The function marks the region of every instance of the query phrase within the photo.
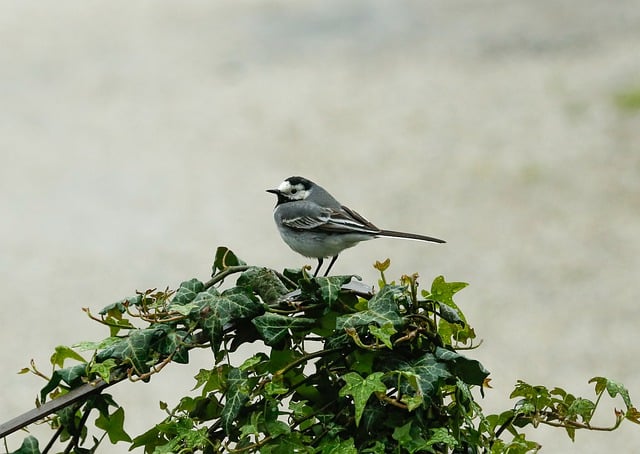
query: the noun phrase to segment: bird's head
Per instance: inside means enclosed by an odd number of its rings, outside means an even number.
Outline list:
[[[269,189],[266,191],[277,195],[278,199],[278,204],[283,203],[303,200],[307,198],[310,194],[314,185],[314,183],[305,178],[297,176],[293,176],[286,179],[275,189]]]

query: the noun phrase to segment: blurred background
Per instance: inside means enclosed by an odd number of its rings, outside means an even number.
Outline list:
[[[426,288],[436,275],[471,283],[457,299],[484,344],[471,353],[491,371],[493,388],[480,403],[488,414],[514,406],[508,396],[518,378],[593,398],[592,376],[605,376],[626,384],[636,404],[640,399],[638,324],[640,255],[640,1],[555,0],[297,1],[69,1],[50,3],[30,1],[0,3],[0,284],[3,296],[0,338],[0,422],[29,410],[44,381],[15,374],[33,358],[45,373],[55,345],[102,339],[108,332],[86,318],[82,306],[94,310],[146,288],[176,288],[183,279],[208,277],[216,246],[227,245],[248,263],[278,268],[314,264],[290,251],[280,240],[272,220],[273,196],[264,192],[292,174],[312,178],[381,227],[418,232],[447,239],[446,246],[378,239],[344,252],[333,271],[357,274],[374,284],[374,261],[391,257],[390,277],[418,271]],[[147,384],[120,384],[109,391],[126,409],[126,428],[133,437],[164,417],[157,402],[165,399],[171,406],[195,384],[192,377],[210,358],[206,351],[186,366],[173,364]],[[530,434],[549,453],[633,452],[640,449],[640,428],[628,422],[616,434],[579,432],[573,444],[561,429],[542,428]],[[605,405],[597,424],[610,425],[618,402]],[[9,437],[9,450],[17,449],[25,433]],[[127,452],[107,443],[100,452]]]

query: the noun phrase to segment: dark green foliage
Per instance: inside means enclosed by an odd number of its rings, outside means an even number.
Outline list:
[[[192,348],[210,348],[213,356],[211,369],[201,369],[195,376],[195,387],[172,408],[160,402],[168,416],[132,440],[124,429],[124,411],[106,394],[99,394],[59,411],[50,421],[62,440],[69,440],[76,453],[96,448],[101,440],[94,439],[90,449],[86,428],[89,411],[99,412],[94,424],[114,443],[131,443],[131,448],[143,448],[145,453],[191,452],[302,453],[525,453],[537,450],[539,445],[526,439],[520,429],[528,425],[546,424],[563,427],[573,440],[577,429],[592,429],[591,418],[605,392],[612,398],[620,397],[627,410],[617,412],[612,429],[626,419],[638,423],[639,417],[624,386],[602,377],[593,378],[597,401],[575,397],[559,388],[550,389],[519,382],[511,397],[520,399],[512,410],[486,417],[476,399],[485,389],[489,372],[476,360],[469,358],[476,335],[452,297],[467,284],[436,277],[429,291],[418,292],[417,275],[403,276],[398,283],[386,281],[387,261],[375,265],[381,271],[380,290],[368,296],[344,288],[356,276],[310,277],[302,270],[286,270],[281,274],[269,269],[249,266],[226,248],[217,249],[211,280],[205,283],[195,279],[183,282],[175,292],[150,290],[103,308],[99,317],[89,316],[108,327],[109,335],[104,341],[79,343],[80,349],[95,351],[87,363],[79,353],[67,347],[57,347],[51,361],[56,369],[42,390],[40,400],[54,398],[93,379],[115,380],[127,376],[133,381],[148,380],[170,362],[187,363]],[[232,355],[240,345],[252,342],[256,354],[246,359]],[[40,453],[37,440],[29,436],[17,452]],[[218,286],[232,274],[238,274],[235,285],[224,289]],[[80,363],[63,367],[67,359]],[[44,376],[32,366],[31,371]]]

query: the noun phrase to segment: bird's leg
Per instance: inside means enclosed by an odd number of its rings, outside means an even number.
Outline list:
[[[337,259],[338,257],[338,255],[337,255],[335,256],[334,256],[329,264],[329,265],[326,271],[325,272],[324,276],[326,277],[328,274],[333,265]]]
[[[323,258],[319,257],[321,258],[318,258],[318,265],[313,275],[314,279],[316,277],[323,263]]]

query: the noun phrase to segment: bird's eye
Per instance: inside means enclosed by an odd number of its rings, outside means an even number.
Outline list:
[[[296,194],[298,190],[296,188],[292,188],[290,192],[292,194]]]

